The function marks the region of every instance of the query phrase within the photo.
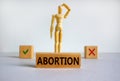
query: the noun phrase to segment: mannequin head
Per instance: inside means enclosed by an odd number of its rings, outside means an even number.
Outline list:
[[[62,7],[60,6],[58,6],[58,14],[62,14]]]

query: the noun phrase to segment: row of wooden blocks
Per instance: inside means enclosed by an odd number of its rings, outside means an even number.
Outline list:
[[[31,45],[21,45],[19,48],[19,57],[22,58],[30,58],[30,59],[34,57],[34,47]],[[91,59],[97,59],[98,57],[98,47],[96,46],[85,46],[84,48],[85,58],[88,59],[86,58]]]

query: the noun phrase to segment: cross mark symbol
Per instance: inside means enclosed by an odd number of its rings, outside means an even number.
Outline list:
[[[92,50],[89,48],[90,54],[89,52],[89,57],[91,54],[95,56],[95,52],[94,54],[95,48]]]

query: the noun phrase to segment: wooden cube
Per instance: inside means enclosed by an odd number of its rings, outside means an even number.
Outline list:
[[[98,57],[98,47],[96,46],[85,46],[84,50],[85,52],[85,58],[92,59],[97,59]]]
[[[37,52],[36,55],[36,67],[39,68],[80,68],[81,66],[81,54],[79,53],[58,53],[44,52]]]
[[[34,54],[33,46],[29,45],[20,45],[19,50],[19,57],[22,58],[31,58],[29,59],[33,58]]]

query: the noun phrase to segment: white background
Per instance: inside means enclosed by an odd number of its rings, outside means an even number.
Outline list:
[[[64,20],[63,25],[63,46],[62,51],[65,52],[83,52],[85,44],[86,45],[98,45],[99,48],[99,52],[120,52],[120,35],[119,37],[120,31],[120,1],[118,0],[0,0],[0,52],[18,52],[19,50],[19,45],[33,45],[35,49],[35,51],[44,52],[53,52],[54,44],[54,39],[50,39],[49,34],[49,30],[51,22],[51,15],[57,13],[57,6],[63,3],[63,2],[68,4],[71,8],[71,10],[70,14],[67,19]]]

